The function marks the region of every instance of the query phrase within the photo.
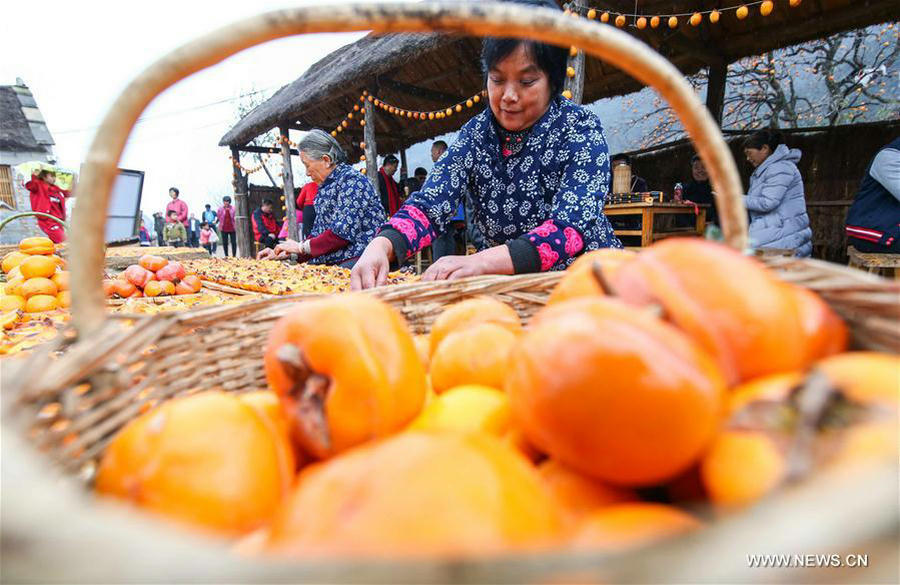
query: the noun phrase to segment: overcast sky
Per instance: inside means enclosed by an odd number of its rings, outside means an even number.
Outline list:
[[[210,31],[249,16],[284,7],[311,4],[310,0],[234,2],[227,0],[159,0],[148,4],[91,0],[80,2],[50,0],[21,10],[21,18],[0,18],[0,85],[14,84],[18,76],[29,86],[55,140],[59,165],[77,170],[85,156],[97,125],[119,92],[148,65],[171,50]],[[302,74],[310,65],[337,48],[361,37],[364,33],[312,35],[282,39],[243,52],[170,88],[152,103],[132,134],[119,166],[146,172],[142,206],[146,214],[165,206],[168,186],[178,186],[191,211],[200,211],[205,203],[216,203],[231,190],[228,150],[217,146],[219,139],[235,121],[236,98],[249,91],[264,90],[267,96]],[[252,176],[255,183],[267,184],[264,173]],[[298,184],[306,179],[297,162]]]

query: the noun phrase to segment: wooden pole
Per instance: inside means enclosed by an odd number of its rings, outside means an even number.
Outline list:
[[[406,150],[401,148],[400,153],[400,163],[401,161],[400,176],[401,182],[405,181],[409,177],[409,172],[407,163]]]
[[[251,257],[251,251],[249,233],[248,189],[247,178],[243,176],[239,166],[233,165],[233,181],[235,204],[235,230],[239,257]],[[240,153],[237,147],[231,147],[231,151],[234,162],[239,162]]]
[[[728,67],[727,62],[709,66],[706,106],[716,123],[721,127],[723,116],[725,91],[726,87]]]
[[[296,203],[294,193],[294,186],[290,148],[288,141],[289,135],[289,127],[287,123],[283,123],[279,125],[279,129],[281,136],[281,149],[284,170],[283,175],[283,190],[285,201],[289,240],[299,241],[300,236],[298,232],[298,228],[296,218]]]
[[[585,52],[579,48],[575,56],[568,57],[568,66],[574,69],[575,73],[574,77],[568,77],[568,70],[564,88],[572,93],[571,102],[581,105],[583,97],[585,58]],[[587,7],[587,0],[574,0],[569,6],[579,14],[584,15]]]
[[[375,187],[376,193],[378,193],[377,162],[377,151],[375,133],[375,118],[374,107],[371,101],[365,100],[365,107],[364,118],[366,123],[364,127],[364,135],[366,162],[366,174]]]

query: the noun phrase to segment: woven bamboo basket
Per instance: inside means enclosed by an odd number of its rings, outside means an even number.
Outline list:
[[[750,514],[724,519],[696,535],[638,553],[611,557],[565,552],[474,559],[303,561],[249,560],[230,555],[225,543],[197,538],[114,503],[96,501],[86,490],[102,451],[115,432],[149,405],[176,395],[211,389],[239,392],[265,388],[261,353],[272,322],[312,295],[260,299],[243,304],[136,319],[106,315],[100,285],[103,267],[103,219],[90,211],[107,206],[117,163],[131,128],[151,99],[179,80],[251,46],[293,34],[371,30],[378,32],[428,32],[527,37],[564,46],[574,45],[617,66],[661,93],[679,116],[711,174],[727,243],[741,250],[747,246],[746,219],[737,169],[717,127],[686,81],[670,63],[631,36],[612,27],[516,4],[412,4],[323,6],[272,12],[229,26],[185,46],[155,63],[126,88],[105,118],[92,145],[78,188],[70,251],[75,330],[42,347],[28,359],[3,362],[3,578],[16,581],[117,582],[512,582],[728,582],[776,578],[774,570],[763,575],[747,566],[745,554],[758,552],[801,553],[844,550],[865,542],[881,564],[865,580],[896,579],[897,485],[895,467],[874,467],[822,475],[775,498]],[[816,290],[850,322],[858,345],[899,351],[897,285],[856,271],[819,262],[770,257],[766,260],[781,277]],[[514,277],[484,276],[448,283],[413,283],[368,291],[399,309],[416,332],[425,332],[445,304],[476,295],[490,295],[512,305],[526,321],[545,301],[560,274],[539,274]],[[843,583],[855,577],[838,571],[831,578]]]

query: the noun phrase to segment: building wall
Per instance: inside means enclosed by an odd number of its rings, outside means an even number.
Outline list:
[[[34,217],[27,217],[14,220],[7,224],[0,233],[0,244],[15,244],[27,237],[44,235],[38,226]],[[0,207],[0,222],[16,213],[31,210],[29,194],[24,185],[30,178],[17,173],[14,168],[11,168],[16,209],[10,210]],[[19,153],[1,152],[0,157],[0,164],[14,166],[25,162],[38,160],[45,161],[47,156],[47,152],[30,152]]]

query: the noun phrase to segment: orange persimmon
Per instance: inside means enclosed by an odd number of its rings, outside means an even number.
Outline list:
[[[267,548],[270,552],[314,557],[322,554],[400,556],[482,554],[550,546],[559,540],[562,524],[558,508],[537,475],[536,471],[523,459],[489,435],[479,434],[409,432],[352,450],[333,459],[311,467],[300,474],[297,487],[272,522]]]
[[[21,296],[25,297],[26,299],[36,295],[46,295],[55,296],[58,292],[57,286],[53,281],[48,278],[40,277],[26,279],[20,286]]]
[[[292,484],[293,468],[282,455],[289,451],[283,440],[253,408],[234,396],[221,392],[209,391],[168,401],[131,421],[118,433],[104,452],[97,474],[96,489],[99,493],[120,498],[151,511],[195,527],[235,536],[249,532],[267,523]]]
[[[68,290],[62,290],[56,295],[57,303],[58,308],[69,308],[71,305],[71,292]]]
[[[24,309],[26,313],[34,313],[50,311],[56,309],[58,306],[57,298],[53,295],[43,294],[38,294],[28,298]]]
[[[145,254],[139,258],[138,265],[147,270],[154,273],[168,264],[168,260],[162,257],[153,255]]]
[[[44,237],[30,237],[21,240],[18,247],[21,252],[30,255],[52,255],[55,251],[55,246],[50,238]]]
[[[30,256],[20,263],[18,267],[25,280],[40,277],[45,278],[49,278],[53,276],[57,269],[57,263],[49,256],[34,255],[36,256]]]
[[[9,273],[14,268],[18,266],[30,256],[20,251],[12,251],[5,255],[2,260],[2,264],[0,264],[4,273]]]
[[[638,305],[653,304],[661,305],[668,320],[688,335],[715,359],[731,385],[768,374],[806,369],[810,362],[810,356],[823,348],[840,345],[840,340],[822,339],[830,333],[809,331],[809,308],[797,301],[797,295],[789,286],[778,280],[759,262],[723,245],[694,238],[671,238],[645,249],[633,260],[622,265],[610,278],[617,295],[627,302]],[[821,349],[811,351],[810,343]]]
[[[698,520],[680,509],[662,504],[643,502],[633,502],[614,505],[596,510],[585,519],[573,541],[574,548],[611,552],[620,552],[641,547],[698,529],[702,526]]]
[[[504,327],[495,323],[486,322],[475,324],[465,328],[451,332],[445,337],[431,357],[430,375],[434,391],[439,394],[453,387],[469,384],[483,385],[499,389],[503,387],[503,380],[506,373],[510,353],[517,340],[516,334]]]
[[[68,291],[70,288],[70,275],[69,271],[57,271],[50,279],[56,284],[59,291]]]
[[[517,334],[521,332],[521,324],[517,313],[510,307],[502,302],[489,297],[475,297],[451,305],[440,314],[433,323],[429,336],[430,346],[430,354],[433,356],[439,345],[450,332],[462,329],[474,324],[488,322],[497,324]]]
[[[607,248],[603,249],[587,252],[580,257],[566,270],[564,275],[551,293],[547,300],[547,305],[552,305],[563,301],[586,296],[594,296],[608,294],[601,288],[594,270],[594,265],[598,264],[605,278],[611,278],[621,265],[635,257],[636,253],[629,250]]]
[[[397,311],[384,302],[365,295],[341,295],[335,297],[304,302],[276,323],[270,334],[265,352],[265,369],[270,388],[280,397],[291,425],[293,437],[305,451],[319,458],[327,457],[369,440],[398,432],[421,411],[426,391],[426,376],[405,321]]]
[[[638,497],[633,491],[615,486],[609,485],[590,477],[584,475],[553,459],[547,459],[538,466],[538,471],[544,483],[549,489],[567,518],[574,522],[582,519],[594,510],[614,504],[632,501],[636,501]]]
[[[715,362],[684,334],[655,318],[621,302],[603,297],[570,300],[546,309],[536,317],[511,354],[504,388],[509,393],[516,423],[540,450],[582,473],[617,485],[634,486],[656,484],[678,475],[696,461],[714,437],[722,418],[725,381]]]

